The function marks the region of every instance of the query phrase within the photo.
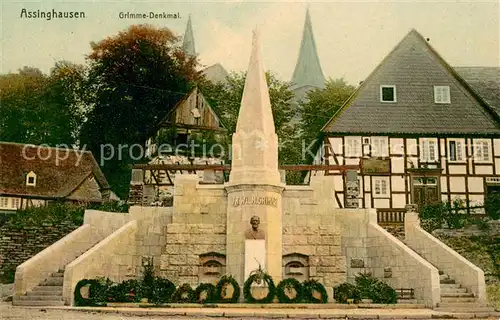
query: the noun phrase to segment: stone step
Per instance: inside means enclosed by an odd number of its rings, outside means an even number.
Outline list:
[[[25,295],[27,296],[23,296],[17,297],[21,300],[38,301],[44,300],[53,301],[57,301],[61,300],[62,302],[62,295]]]
[[[55,272],[51,274],[51,277],[64,277],[64,272]]]
[[[63,290],[63,286],[61,285],[45,285],[41,286],[37,286],[32,289],[32,291],[61,291]]]
[[[473,298],[474,296],[474,294],[472,293],[441,293],[441,297],[468,297]]]
[[[441,297],[441,303],[459,303],[457,304],[472,303],[477,302],[477,298],[473,297]]]
[[[61,277],[55,277],[53,278],[51,277],[44,280],[40,283],[40,286],[53,286],[57,285],[62,286],[63,284],[63,280],[65,280]]]
[[[455,280],[451,279],[441,279],[440,282],[440,284],[456,284]]]
[[[445,312],[462,313],[471,313],[490,312],[495,312],[494,308],[485,306],[483,307],[474,307],[462,306],[459,306],[455,307],[439,307],[432,309],[435,311]]]
[[[446,280],[450,279],[449,275],[445,274],[440,274],[440,280]]]
[[[461,288],[461,285],[456,283],[450,284],[449,284],[443,283],[445,284],[440,284],[440,286],[441,290],[445,289],[458,288],[456,289]]]
[[[26,296],[62,296],[63,290],[62,292],[62,288],[59,290],[40,290],[27,292]]]
[[[441,288],[441,293],[466,293],[467,291],[467,289],[465,288]]]
[[[464,307],[470,308],[474,308],[479,307],[477,308],[484,307],[490,307],[484,303],[482,303],[477,301],[469,302],[462,302],[464,301],[458,302],[445,302],[441,301],[443,302],[438,303],[438,307],[455,308],[466,308]]]
[[[26,300],[22,300],[15,298],[13,301],[13,305],[18,306],[64,306],[64,301],[60,300],[56,301],[48,301],[42,300],[34,301]]]

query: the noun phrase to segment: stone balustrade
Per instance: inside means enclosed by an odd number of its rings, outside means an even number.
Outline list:
[[[486,299],[486,288],[484,274],[482,270],[463,257],[455,251],[424,230],[420,227],[420,223],[417,212],[411,210],[406,213],[405,222],[405,237],[407,245],[409,246],[428,261],[445,273],[457,281],[464,287],[468,289],[483,303]]]

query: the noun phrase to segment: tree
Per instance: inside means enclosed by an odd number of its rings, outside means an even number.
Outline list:
[[[344,79],[342,78],[334,80],[330,78],[326,83],[324,89],[316,89],[309,92],[306,99],[299,104],[299,108],[302,115],[300,123],[300,135],[302,140],[306,147],[318,139],[322,128],[333,116],[353,93],[355,89],[355,87],[346,83]]]
[[[70,91],[81,78],[81,67],[63,62],[58,62],[49,76],[45,75],[38,69],[30,67],[24,67],[17,73],[11,73],[0,76],[0,99],[2,103],[2,116],[0,120],[0,140],[12,142],[55,145],[62,144],[71,145],[75,144],[79,124],[81,120],[81,112],[77,107],[77,103]]]
[[[229,135],[225,141],[230,142],[230,137],[235,131],[246,78],[246,72],[232,73],[227,79],[227,84],[220,83],[214,84],[209,81],[200,81],[199,87],[211,105],[221,117],[228,130]],[[278,80],[274,74],[267,72],[266,77],[269,89],[269,93],[275,126],[275,130],[282,146],[292,137],[293,128],[290,124],[290,120],[292,116],[292,111],[290,103],[293,94],[289,89],[290,85],[289,83]]]
[[[130,175],[129,164],[135,156],[140,157],[142,150],[130,147],[136,143],[143,146],[148,137],[154,133],[159,122],[188,91],[199,77],[195,69],[197,63],[194,57],[185,56],[180,48],[178,39],[169,29],[143,25],[134,25],[125,30],[96,43],[91,43],[92,50],[87,59],[89,66],[86,91],[92,93],[85,98],[88,109],[81,134],[81,143],[91,150],[98,159],[110,159],[104,163],[103,170],[117,194],[123,197],[128,194],[128,183],[127,179]],[[109,152],[103,154],[105,145],[113,147],[105,149]],[[138,153],[131,155],[133,149]]]
[[[91,108],[82,135],[82,140],[89,145],[91,150],[99,154],[99,145],[109,143],[114,145],[139,143],[143,144],[156,127],[159,121],[164,117],[177,101],[181,99],[198,76],[195,70],[196,63],[195,59],[185,56],[178,46],[178,38],[169,30],[165,28],[161,29],[146,25],[134,25],[116,35],[109,37],[97,43],[91,43],[92,51],[88,56],[89,67],[88,90],[94,92],[93,96],[89,97]]]

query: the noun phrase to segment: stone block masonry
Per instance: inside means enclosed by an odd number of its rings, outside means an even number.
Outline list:
[[[200,255],[215,253],[221,255],[226,255],[226,228],[225,224],[184,224],[174,223],[168,225],[166,229],[166,245],[160,259],[159,272],[161,276],[169,279],[179,285],[184,283],[188,283],[194,287],[200,282],[204,282],[205,278],[200,279]],[[223,275],[225,265],[219,272]]]
[[[9,273],[13,273],[16,267],[65,236],[80,226],[70,222],[63,222],[56,224],[45,224],[40,226],[28,227],[15,227],[4,225],[0,228],[0,279],[6,279],[10,277]]]

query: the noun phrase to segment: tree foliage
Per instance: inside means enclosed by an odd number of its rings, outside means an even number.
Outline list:
[[[307,94],[307,98],[302,101],[299,105],[300,112],[302,116],[300,123],[300,135],[306,146],[307,146],[317,139],[323,126],[327,123],[353,93],[356,87],[348,84],[343,78],[333,80],[331,78],[325,82],[325,89],[316,89],[311,91]]]
[[[50,74],[45,76],[38,68],[24,67],[16,73],[11,73],[0,76],[0,100],[2,104],[2,116],[0,120],[0,140],[12,142],[55,145],[60,144],[72,145],[77,142],[78,132],[82,119],[82,104],[78,97],[77,90],[81,85],[84,77],[84,70],[82,66],[63,61],[56,63]]]
[[[176,102],[182,98],[198,77],[195,67],[197,61],[192,57],[185,56],[178,46],[178,39],[169,29],[163,28],[159,29],[148,25],[133,25],[126,30],[91,45],[92,51],[88,56],[89,69],[88,88],[93,93],[88,102],[91,107],[82,132],[82,142],[86,143],[95,154],[99,154],[99,144],[126,144],[143,143],[154,130],[159,121],[167,114]]]

